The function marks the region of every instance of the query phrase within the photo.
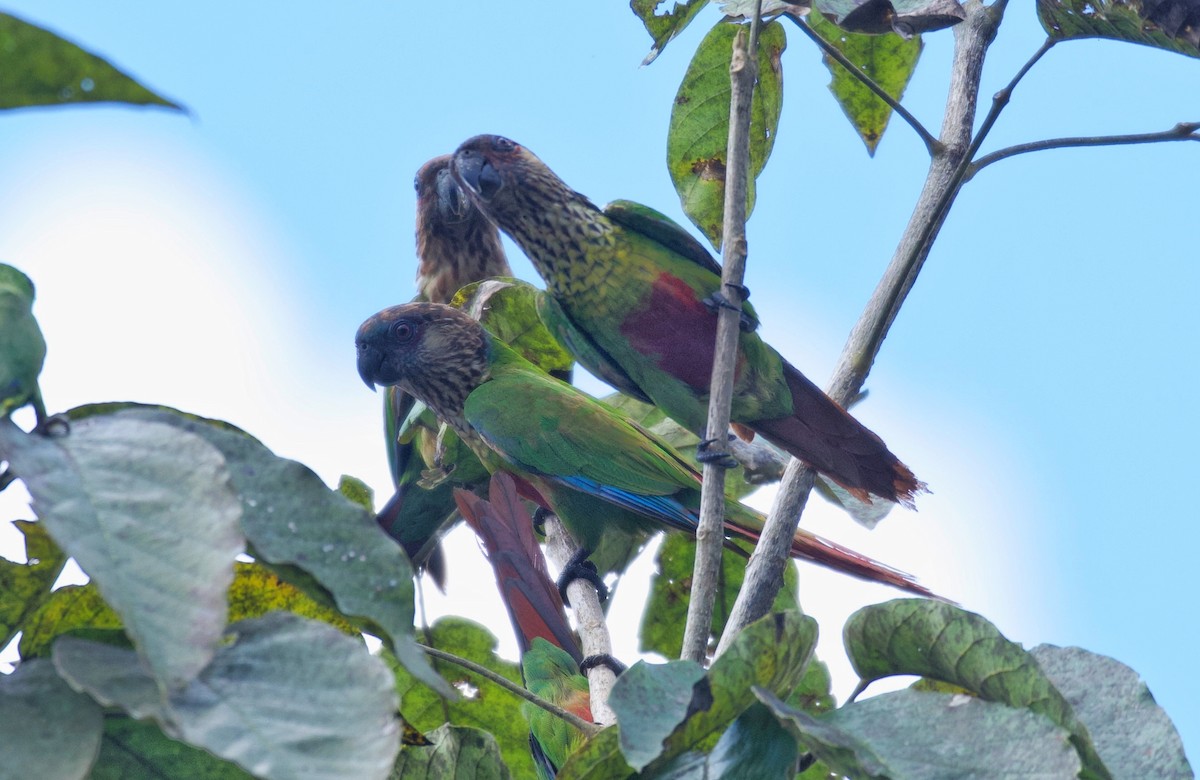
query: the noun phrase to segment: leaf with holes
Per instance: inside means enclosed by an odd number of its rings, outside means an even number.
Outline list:
[[[652,48],[641,64],[645,66],[653,62],[670,41],[682,31],[707,4],[710,0],[686,0],[682,3],[674,2],[672,10],[662,14],[657,12],[660,5],[671,0],[630,0],[630,8],[642,22],[654,41]]]

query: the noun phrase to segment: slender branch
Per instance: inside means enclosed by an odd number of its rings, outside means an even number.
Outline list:
[[[1002,16],[1005,0],[986,7],[976,0],[965,3],[966,19],[955,27],[955,51],[947,107],[939,140],[940,148],[933,156],[924,188],[890,264],[846,342],[829,388],[829,395],[845,407],[858,394],[886,334],[928,254],[931,242],[960,186],[965,169],[981,138],[971,139],[984,58]],[[717,650],[719,656],[745,626],[767,612],[781,584],[786,555],[812,485],[813,475],[807,465],[795,460],[790,462],[764,531],[749,562],[744,582]],[[996,100],[985,128],[989,129],[1019,78],[1049,49],[1045,44]]]
[[[581,650],[585,657],[596,655],[612,655],[611,639],[605,620],[605,616],[596,589],[589,583],[581,579],[576,579],[567,586],[567,593],[570,600],[582,646]],[[616,674],[606,665],[596,665],[587,670],[591,708],[594,722],[603,725],[610,725],[616,722],[616,716],[607,703],[610,692],[616,680]],[[577,549],[570,536],[557,516],[547,515],[545,524],[547,556],[561,571]]]
[[[925,144],[931,156],[938,150],[939,142],[925,127],[922,123],[873,79],[852,62],[838,49],[814,30],[804,21],[791,14],[786,15],[829,57],[837,62],[890,107],[909,124]]]
[[[1200,122],[1180,122],[1170,130],[1150,133],[1084,137],[1070,137],[1051,139],[1015,145],[990,153],[969,164],[964,181],[968,181],[984,168],[1003,159],[1026,153],[1061,148],[1128,145],[1178,141],[1200,141]]]
[[[497,673],[469,660],[424,644],[417,643],[426,653],[438,659],[452,663],[483,677],[514,694],[549,712],[590,736],[600,731],[602,727],[584,720],[578,716],[554,704],[539,697]]]
[[[718,322],[710,389],[706,434],[712,440],[709,454],[717,456],[728,451],[724,439],[729,427],[742,309],[744,272],[747,252],[745,231],[751,106],[757,73],[758,36],[761,24],[761,0],[757,0],[747,44],[744,28],[735,36],[730,67],[731,90],[724,201],[722,286],[718,292],[729,304],[718,309]],[[723,547],[724,493],[726,457],[717,462],[707,461],[704,467],[694,571],[680,658],[702,663],[706,660]]]

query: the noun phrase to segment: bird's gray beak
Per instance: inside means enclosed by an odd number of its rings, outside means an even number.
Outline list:
[[[449,168],[444,168],[438,172],[436,187],[438,210],[444,222],[453,223],[464,221],[470,208],[467,198],[455,180]]]
[[[478,195],[485,200],[490,200],[501,187],[502,182],[498,172],[480,153],[472,149],[466,149],[456,152],[454,159],[454,169],[458,179]]]
[[[357,346],[357,366],[358,372],[366,386],[374,392],[376,388],[375,379],[382,363],[382,353],[373,346],[360,342]]]

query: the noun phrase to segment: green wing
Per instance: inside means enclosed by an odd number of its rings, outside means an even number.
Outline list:
[[[641,234],[665,246],[687,259],[711,271],[720,277],[722,273],[721,267],[703,245],[681,226],[665,215],[650,207],[629,200],[616,200],[605,206],[603,212],[611,220],[624,228]]]
[[[32,306],[35,295],[33,283],[22,272],[8,265],[0,264],[0,417],[6,417],[13,411],[31,402],[36,406],[39,423],[44,415],[37,382],[46,354],[46,345],[39,327],[32,313]]]
[[[492,448],[518,468],[565,481],[579,476],[614,489],[645,495],[671,495],[685,488],[697,488],[695,472],[665,444],[637,427],[623,416],[573,387],[542,374],[531,367],[510,366],[472,392],[465,404],[466,419]]]
[[[621,392],[646,403],[652,403],[628,375],[587,335],[577,328],[553,297],[542,292],[537,299],[537,311],[546,328],[590,371],[599,378]]]

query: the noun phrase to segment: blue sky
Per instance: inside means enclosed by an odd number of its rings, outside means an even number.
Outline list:
[[[155,401],[230,420],[334,482],[343,471],[359,475],[383,492],[387,485],[376,398],[362,388],[353,367],[352,333],[365,316],[413,295],[413,175],[421,163],[479,132],[503,133],[528,146],[574,187],[600,203],[619,197],[643,201],[684,222],[664,162],[669,106],[693,50],[718,13],[710,8],[651,67],[638,68],[650,40],[624,3],[458,2],[444,15],[392,3],[163,5],[162,3],[7,2],[4,8],[97,51],[192,113],[100,107],[14,112],[0,116],[0,259],[24,269],[38,285],[37,313],[51,345],[43,386],[51,410],[97,400]],[[915,513],[897,512],[870,534],[827,507],[813,506],[808,526],[916,573],[930,585],[989,617],[1017,642],[1081,646],[1116,657],[1141,672],[1193,750],[1200,744],[1200,687],[1193,667],[1196,524],[1197,333],[1194,191],[1200,144],[1048,152],[1018,157],[985,170],[964,190],[868,381],[871,397],[855,410],[933,489]],[[759,181],[747,277],[769,341],[822,384],[894,248],[924,176],[927,158],[914,133],[895,121],[871,160],[826,90],[829,75],[810,42],[789,28],[784,109],[773,156]],[[1154,131],[1200,117],[1200,61],[1115,42],[1083,41],[1059,45],[1025,79],[984,149],[1046,137]],[[839,623],[851,609],[895,594],[804,568],[801,600],[823,623],[822,653],[840,672]],[[1002,86],[1042,41],[1032,2],[1014,2],[986,65],[985,96]],[[904,103],[936,133],[946,92],[952,35],[931,34]],[[431,598],[431,609],[495,615],[474,563],[454,561],[448,598]],[[639,603],[623,589],[615,623],[637,612]],[[632,654],[631,629],[616,627],[618,653]],[[473,540],[458,537],[455,557],[478,556]],[[518,275],[537,281],[528,263],[510,246]],[[7,495],[0,518],[24,514]],[[503,623],[493,627],[511,649]]]

